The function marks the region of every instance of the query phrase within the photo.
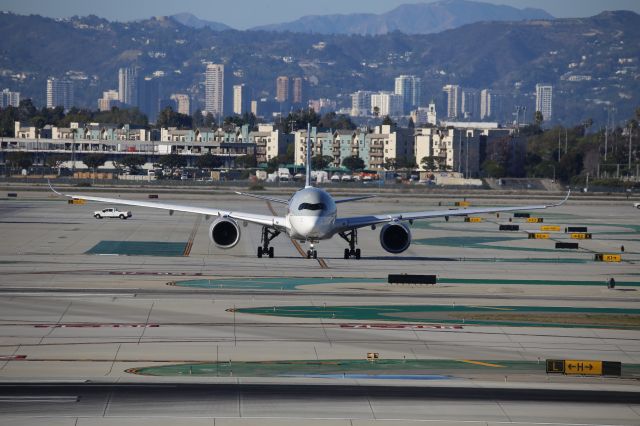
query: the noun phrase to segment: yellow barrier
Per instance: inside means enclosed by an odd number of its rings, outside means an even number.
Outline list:
[[[621,262],[622,260],[621,255],[619,254],[610,254],[599,253],[595,254],[595,261],[612,262]]]
[[[570,236],[571,239],[592,239],[592,234],[590,233],[571,233]]]
[[[465,222],[478,223],[482,222],[482,218],[480,217],[467,217],[466,219],[465,217]]]
[[[458,207],[468,207],[472,204],[470,202],[464,201],[458,201],[460,202],[455,202],[455,206]]]
[[[548,239],[550,238],[550,234],[546,233],[530,233],[528,236],[529,239]]]
[[[78,205],[82,205],[85,204],[85,200],[81,199],[70,199],[69,201],[68,199],[68,204]]]
[[[529,218],[527,218],[527,223],[543,223],[543,218],[531,217]]]
[[[541,226],[540,229],[542,231],[561,231],[561,227],[560,226],[552,225],[543,225],[545,226]]]

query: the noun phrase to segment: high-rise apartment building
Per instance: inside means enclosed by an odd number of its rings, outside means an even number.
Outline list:
[[[190,110],[190,100],[189,95],[185,94],[179,94],[175,93],[170,96],[170,99],[176,102],[177,106],[177,112],[181,114],[190,115],[191,111]]]
[[[130,67],[128,68],[120,68],[118,74],[118,96],[121,103],[131,106],[138,106],[138,87],[139,83],[138,78],[138,67]]]
[[[371,113],[375,115],[376,114],[381,117],[388,116],[399,116],[403,114],[403,100],[402,96],[391,92],[379,92],[371,95]]]
[[[553,110],[552,106],[553,102],[553,86],[549,84],[536,84],[536,110],[541,112],[545,121],[550,120],[553,114]]]
[[[289,100],[289,77],[285,76],[278,76],[276,82],[276,100],[281,103]]]
[[[420,78],[412,75],[401,75],[395,79],[395,94],[401,95],[403,99],[403,113],[406,114],[417,107],[421,106],[422,100],[421,101],[422,84]]]
[[[492,116],[492,93],[489,89],[485,89],[480,92],[480,119],[483,120],[488,118]]]
[[[140,111],[146,115],[151,123],[155,123],[159,112],[160,104],[160,82],[158,78],[146,77],[139,79],[138,94],[138,104]]]
[[[98,99],[98,109],[101,111],[110,111],[112,107],[119,105],[119,92],[116,90],[109,90],[103,92],[103,97]]]
[[[474,119],[478,117],[479,113],[479,94],[477,90],[464,88],[462,89],[461,102],[461,115],[466,119]]]
[[[460,114],[460,85],[444,85],[443,90],[447,95],[447,118],[457,118]]]
[[[20,102],[20,92],[13,92],[8,89],[4,89],[0,94],[0,107],[5,108],[9,106],[18,107]]]
[[[206,69],[205,94],[205,111],[212,114],[215,117],[222,117],[224,114],[224,64],[209,64]]]
[[[52,108],[60,106],[67,110],[73,106],[74,102],[74,97],[73,82],[69,80],[53,78],[49,78],[47,81],[47,108]]]
[[[233,85],[233,113],[240,115],[244,114],[245,112],[249,112],[249,102],[246,85],[245,84]]]
[[[365,116],[371,114],[371,99],[372,91],[357,91],[351,95],[352,106],[351,109],[351,116]]]
[[[293,79],[293,85],[292,102],[298,104],[302,103],[303,99],[303,79],[299,77],[297,77]]]

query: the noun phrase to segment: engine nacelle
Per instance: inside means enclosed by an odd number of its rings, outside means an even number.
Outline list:
[[[209,231],[209,238],[216,246],[225,249],[233,248],[239,242],[241,233],[240,232],[240,228],[234,219],[224,218],[217,218],[211,225]]]
[[[399,223],[386,224],[381,230],[380,235],[380,242],[382,247],[388,252],[395,254],[401,253],[408,249],[411,243],[411,233],[409,229],[405,224]]]

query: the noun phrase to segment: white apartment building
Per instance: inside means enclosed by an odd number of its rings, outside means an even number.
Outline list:
[[[189,95],[176,93],[170,96],[170,99],[177,103],[177,112],[181,114],[190,115],[191,112],[190,107],[190,100]]]
[[[378,116],[382,117],[387,116],[399,116],[403,114],[403,100],[402,96],[391,92],[379,92],[371,95],[371,113],[375,115],[377,109]]]
[[[401,75],[395,79],[395,89],[394,93],[402,96],[403,102],[403,114],[407,114],[412,110],[421,106],[422,102],[421,98],[422,90],[422,83],[419,77],[412,75]]]
[[[461,89],[459,85],[447,85],[443,87],[443,91],[447,94],[447,118],[457,118],[460,114],[460,93]]]
[[[210,113],[215,117],[222,117],[224,113],[224,64],[208,64],[205,75],[205,112]]]
[[[118,74],[118,100],[124,104],[131,106],[138,106],[138,67],[130,67],[128,68],[120,68]]]
[[[47,81],[47,108],[54,108],[60,106],[67,110],[73,106],[74,102],[74,93],[73,82],[65,79],[49,78]]]
[[[119,92],[116,90],[109,90],[103,92],[103,97],[98,99],[98,109],[101,111],[110,111],[113,106],[117,106],[119,103]]]
[[[351,116],[366,116],[370,114],[371,110],[371,96],[373,92],[369,91],[357,91],[351,95],[352,106],[351,109]]]
[[[9,106],[18,107],[20,102],[20,92],[13,92],[8,89],[4,89],[0,94],[0,107],[5,108]]]
[[[541,112],[545,121],[549,121],[553,115],[553,86],[549,84],[536,84],[536,110]]]
[[[463,177],[477,177],[479,173],[480,140],[482,135],[482,130],[457,128],[437,128],[433,127],[416,129],[415,142],[415,158],[421,170],[425,170],[421,162],[423,158],[433,157],[437,169],[429,171],[450,171],[462,173]]]

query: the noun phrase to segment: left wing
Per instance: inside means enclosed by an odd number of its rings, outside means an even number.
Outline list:
[[[568,199],[570,195],[570,190],[564,199],[557,203],[542,205],[514,206],[515,207],[494,207],[446,210],[415,212],[397,213],[353,217],[347,218],[336,218],[337,232],[384,223],[402,221],[409,221],[439,217],[458,216],[464,216],[474,214],[492,213],[529,210],[537,210],[560,206],[564,204]]]
[[[58,195],[74,199],[77,199],[114,204],[134,206],[167,210],[171,212],[175,211],[199,214],[209,216],[227,217],[238,220],[279,228],[286,228],[286,222],[284,217],[264,215],[251,213],[237,212],[211,208],[152,202],[114,198],[109,198],[72,194],[65,194],[55,190],[49,182],[50,189]]]

